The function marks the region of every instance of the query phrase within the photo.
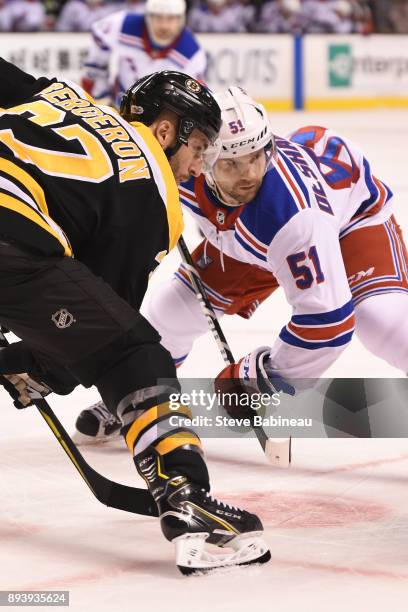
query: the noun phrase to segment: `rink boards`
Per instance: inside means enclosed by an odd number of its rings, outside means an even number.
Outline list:
[[[408,108],[408,35],[313,35],[301,37],[285,35],[231,34],[202,34],[198,37],[208,55],[207,82],[213,90],[221,90],[233,85],[239,85],[265,104],[269,111],[310,110],[351,110],[381,107],[392,108]],[[81,69],[91,38],[87,33],[42,33],[28,34],[2,34],[0,40],[0,55],[16,63],[22,68],[35,75],[62,76],[79,82]],[[112,59],[112,75],[115,71],[115,55]]]

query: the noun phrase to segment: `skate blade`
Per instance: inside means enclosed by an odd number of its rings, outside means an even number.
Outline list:
[[[262,538],[263,532],[254,532],[246,534],[242,534],[229,541],[227,545],[233,549],[232,552],[220,554],[212,554],[205,549],[205,543],[209,533],[186,534],[173,540],[176,547],[176,563],[178,568],[183,575],[204,575],[222,568],[231,568],[254,564],[262,564],[267,562],[271,559],[271,555],[267,545]]]
[[[95,446],[118,440],[120,437],[120,432],[112,434],[108,436],[89,436],[80,432],[76,430],[71,437],[76,446]]]

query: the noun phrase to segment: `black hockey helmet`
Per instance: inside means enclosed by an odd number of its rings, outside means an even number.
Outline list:
[[[165,70],[148,75],[138,80],[127,90],[122,99],[120,109],[120,115],[127,121],[138,121],[148,126],[152,124],[161,112],[166,109],[172,111],[180,117],[177,138],[177,145],[166,151],[167,156],[174,155],[182,144],[187,145],[189,136],[195,128],[204,133],[212,143],[216,140],[221,126],[221,110],[212,95],[206,87],[191,77],[181,72]]]

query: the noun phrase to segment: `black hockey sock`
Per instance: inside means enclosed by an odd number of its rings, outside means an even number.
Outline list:
[[[167,472],[174,472],[185,475],[191,481],[203,487],[206,491],[210,491],[209,475],[207,466],[201,453],[198,449],[194,450],[178,448],[163,456],[162,457],[162,461]]]

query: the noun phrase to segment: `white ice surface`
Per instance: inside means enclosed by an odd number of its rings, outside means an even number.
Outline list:
[[[293,466],[288,470],[273,470],[265,462],[255,440],[205,441],[214,494],[260,514],[274,560],[261,568],[248,568],[202,578],[183,578],[174,567],[172,546],[162,538],[157,521],[105,508],[94,499],[65,456],[34,408],[18,412],[11,407],[8,396],[0,392],[1,421],[0,436],[0,589],[69,589],[72,610],[76,612],[96,611],[245,612],[251,611],[301,612],[402,612],[408,609],[408,439],[361,439],[295,440]],[[333,127],[362,145],[377,175],[388,183],[396,194],[396,217],[408,237],[408,175],[407,168],[408,112],[386,110],[360,113],[278,114],[272,118],[276,132],[282,134],[299,126],[313,123]],[[289,309],[278,291],[249,322],[233,317],[224,320],[222,325],[236,355],[271,341],[288,317]],[[328,374],[334,376],[401,376],[399,372],[368,353],[355,339]],[[86,457],[97,470],[121,482],[142,486],[126,451],[118,444],[86,450]],[[210,334],[201,340],[179,374],[186,376],[213,376],[224,365]],[[95,390],[78,389],[68,398],[52,397],[51,404],[70,431],[78,411],[98,397]],[[174,268],[179,256],[172,254],[153,278],[154,284]],[[188,240],[191,247],[198,238],[189,225]]]

